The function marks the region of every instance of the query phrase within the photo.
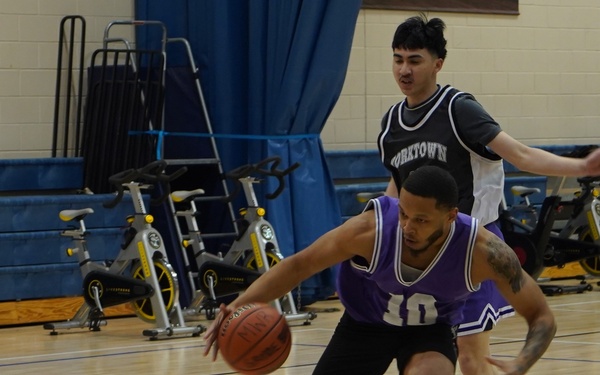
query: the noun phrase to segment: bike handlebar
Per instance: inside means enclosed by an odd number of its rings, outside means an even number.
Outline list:
[[[577,182],[581,185],[585,185],[587,186],[595,182],[600,182],[600,176],[584,176],[586,177],[581,177],[577,178]]]
[[[108,202],[104,202],[103,206],[107,208],[113,208],[122,200],[124,193],[124,184],[135,182],[146,182],[153,186],[162,185],[164,190],[159,198],[151,199],[151,204],[160,204],[167,198],[170,193],[170,182],[181,176],[187,171],[187,167],[182,167],[168,176],[165,172],[168,163],[163,160],[157,160],[137,169],[128,169],[117,173],[109,177],[108,182],[116,188],[116,195],[114,199]]]
[[[595,187],[591,185],[597,182],[600,182],[600,176],[586,176],[577,178],[577,181],[581,187],[581,194],[577,196],[573,199],[573,202],[585,202],[592,193],[593,188]]]
[[[270,156],[254,164],[247,164],[236,168],[226,173],[225,177],[234,181],[235,185],[234,191],[227,196],[226,201],[232,201],[238,194],[241,188],[241,182],[239,181],[241,178],[248,177],[254,174],[276,177],[278,182],[278,187],[271,193],[266,194],[266,199],[274,199],[282,193],[285,187],[284,177],[300,166],[300,164],[296,162],[286,169],[277,169],[281,161],[280,156]]]

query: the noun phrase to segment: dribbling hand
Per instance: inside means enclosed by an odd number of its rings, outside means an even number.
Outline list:
[[[213,322],[207,330],[204,335],[204,339],[206,343],[204,351],[204,356],[207,356],[209,354],[211,347],[213,348],[212,353],[212,360],[215,362],[219,348],[217,339],[219,330],[221,323],[225,317],[229,316],[234,310],[222,303],[219,308],[219,312]]]

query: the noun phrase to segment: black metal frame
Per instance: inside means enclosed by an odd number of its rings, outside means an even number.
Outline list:
[[[53,126],[52,153],[52,157],[57,157],[60,149],[62,149],[62,157],[70,156],[69,150],[72,146],[72,156],[80,156],[81,124],[83,81],[85,47],[86,29],[86,20],[81,16],[71,15],[65,17],[61,20],[59,36],[57,69]],[[64,55],[62,54],[67,50],[66,71],[66,87],[62,87]],[[61,99],[64,94],[65,98],[65,104],[64,121],[61,128],[60,114],[61,110]],[[75,122],[71,125],[71,105],[74,98],[76,102]],[[79,43],[79,57],[78,64],[75,60],[76,43]],[[79,23],[79,41],[76,40],[75,33]],[[78,81],[74,81],[74,71],[76,68],[78,72]],[[59,136],[62,132],[62,143],[59,148]],[[67,23],[69,26],[69,37],[67,40]],[[75,134],[73,138],[71,131],[73,126]]]

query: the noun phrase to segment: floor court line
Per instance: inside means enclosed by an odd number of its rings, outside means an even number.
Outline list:
[[[560,341],[568,342],[565,340],[560,340],[562,339],[570,337],[582,336],[586,336],[591,335],[600,334],[600,331],[592,331],[590,332],[583,332],[558,335],[554,337],[553,342],[562,342]],[[494,344],[514,343],[517,342],[523,342],[526,340],[523,338],[516,338],[500,336],[492,336],[491,339],[494,340],[498,340],[502,342],[495,342],[491,344]],[[575,343],[588,343],[590,342],[578,341],[572,341]],[[599,345],[600,343],[593,343]]]
[[[552,357],[543,357],[538,360],[538,362],[545,361],[554,361],[565,362],[586,363],[600,363],[600,360],[582,359],[566,358]],[[516,358],[516,356],[514,355],[494,355],[493,353],[492,357],[503,358]]]
[[[562,340],[558,339],[560,340],[553,340],[553,343],[569,344],[573,345],[590,346],[599,346],[600,344],[599,342],[594,342],[578,341]]]
[[[591,301],[574,302],[570,303],[566,303],[554,304],[550,302],[548,302],[549,306],[552,308],[558,308],[572,306],[584,305],[595,304],[600,304],[600,301],[596,300],[589,300]]]
[[[172,348],[161,348],[146,350],[129,351],[125,352],[101,354],[94,354],[86,356],[83,355],[72,357],[65,356],[64,358],[49,359],[43,360],[36,360],[24,362],[9,363],[5,364],[0,364],[0,368],[5,367],[27,365],[45,363],[59,362],[63,361],[68,362],[66,361],[82,360],[98,358],[111,357],[135,355],[146,353],[160,352],[182,350],[195,349],[200,348],[205,346],[203,345],[195,345],[191,346]],[[74,352],[69,352],[66,354],[71,354]],[[42,357],[40,356],[30,356],[33,357]],[[92,353],[97,350],[93,350]]]
[[[163,351],[202,348],[206,345],[202,344],[189,345],[173,347],[164,347],[164,342],[153,345],[119,347],[103,348],[75,351],[61,352],[46,354],[40,354],[25,356],[21,356],[4,358],[0,358],[0,362],[26,360],[26,359],[50,357],[62,357],[64,358],[42,360],[18,363],[16,364],[29,363],[35,363],[65,360],[101,357],[119,355],[127,355]],[[142,349],[138,350],[131,350],[137,347]],[[0,363],[0,367],[7,365]],[[99,354],[103,352],[110,352],[105,354]],[[71,357],[74,355],[79,355],[75,357]],[[119,351],[121,350],[128,350],[126,351]],[[86,356],[85,354],[91,354]]]
[[[2,358],[1,362],[10,361],[14,363],[0,363],[0,368],[6,367],[56,362],[91,359],[98,358],[135,355],[147,353],[172,351],[204,348],[205,344],[190,345],[171,347],[152,348],[160,345],[161,344],[152,345],[136,346],[142,348],[146,347],[149,349],[131,350],[132,346],[126,347],[116,347],[104,349],[95,349],[72,352],[67,352],[39,355],[24,356],[7,358]],[[293,346],[304,347],[325,347],[325,344],[314,344],[294,343]],[[45,357],[62,357],[58,358],[39,359]],[[126,348],[128,351],[115,352]],[[103,352],[114,352],[113,353],[99,354]],[[30,361],[19,361],[28,359]],[[73,356],[75,353],[80,355]],[[30,360],[34,358],[39,360]]]
[[[133,353],[141,353],[158,351],[154,348],[159,347],[163,350],[185,349],[194,348],[201,348],[205,347],[204,343],[192,344],[172,341],[168,342],[169,346],[167,349],[165,346],[166,341],[158,341],[160,342],[136,345],[132,345],[106,348],[100,348],[72,351],[67,351],[52,353],[0,358],[0,366],[6,366],[5,362],[9,361],[23,363],[37,363],[47,361],[101,357],[111,355],[125,355]],[[297,334],[324,331],[332,332],[333,328],[321,328],[315,327],[313,328],[300,329],[296,328],[292,331]],[[324,346],[322,345],[314,345],[308,344],[296,343],[293,345],[306,346]],[[19,362],[33,359],[48,358],[29,362]],[[77,357],[68,357],[74,355],[81,355]],[[51,358],[62,357],[64,358],[53,359]],[[141,350],[132,350],[136,348]],[[112,353],[120,351],[119,353]]]

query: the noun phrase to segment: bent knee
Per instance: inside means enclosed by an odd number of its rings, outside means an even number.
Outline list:
[[[413,355],[404,369],[404,375],[426,375],[455,374],[455,366],[447,357],[440,353],[436,352],[426,352],[422,353],[418,353]]]
[[[459,337],[457,341],[458,349],[458,361],[461,371],[465,375],[482,375],[495,374],[494,368],[487,362],[486,357],[490,355],[489,344],[489,332],[490,331],[472,335]]]
[[[486,355],[481,353],[465,352],[461,353],[459,349],[458,361],[461,371],[463,375],[492,375],[496,373],[493,367],[486,359]]]

